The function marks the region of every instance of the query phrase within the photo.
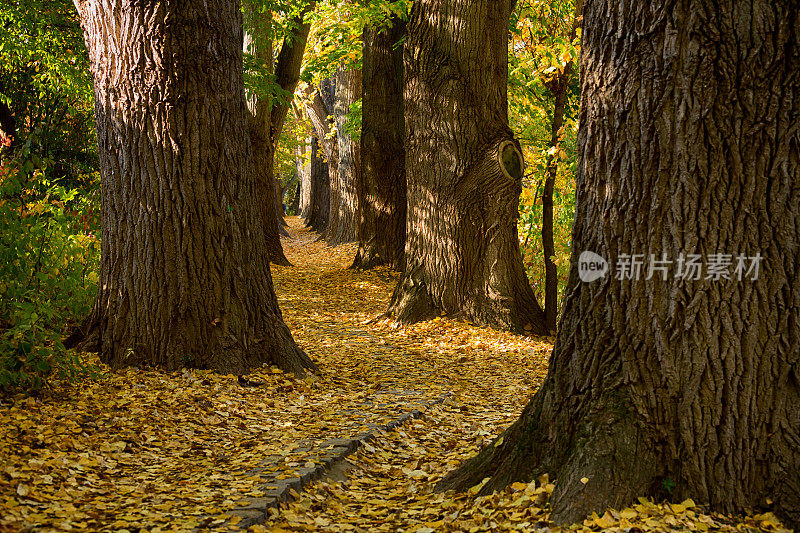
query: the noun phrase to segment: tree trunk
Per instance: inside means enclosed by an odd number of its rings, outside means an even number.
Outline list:
[[[289,237],[288,231],[284,228],[289,227],[284,218],[285,214],[285,205],[284,201],[285,189],[280,179],[276,176],[274,181],[275,193],[275,210],[278,215],[277,217],[279,224],[279,229],[281,236]]]
[[[548,157],[546,173],[542,195],[543,218],[542,223],[542,240],[545,268],[545,287],[544,291],[545,301],[545,326],[549,334],[554,334],[556,330],[558,294],[558,277],[557,266],[554,259],[555,253],[554,233],[553,196],[558,167],[558,151],[560,143],[560,132],[563,122],[570,69],[566,68],[564,73],[558,76],[553,88],[555,98],[553,119],[551,133],[551,149],[555,152]]]
[[[387,312],[401,323],[410,323],[443,314],[463,316],[479,324],[521,332],[545,333],[543,312],[537,302],[524,271],[517,233],[518,207],[523,169],[522,155],[508,123],[507,98],[508,26],[513,0],[424,0],[414,3],[408,27],[408,37],[405,49],[406,162],[408,193],[406,265]]]
[[[297,180],[294,186],[294,191],[293,196],[291,202],[288,207],[288,210],[295,216],[299,214],[300,209],[301,183],[301,176],[297,175]]]
[[[315,135],[312,140],[310,171],[311,190],[310,199],[309,216],[306,220],[306,224],[317,232],[323,231],[328,221],[329,209],[329,171],[328,166],[324,159],[320,156],[320,142]]]
[[[320,184],[314,183],[315,191],[319,190],[321,195],[320,200],[327,206],[328,212],[315,218],[317,224],[310,224],[316,231],[321,231],[331,225],[338,226],[338,207],[334,209],[332,206],[338,206],[339,189],[339,181],[338,170],[339,154],[338,141],[331,133],[331,120],[334,97],[335,85],[328,79],[321,82],[319,90],[315,90],[306,106],[307,112],[314,128],[317,141],[314,145],[312,159],[312,182],[315,168],[318,171],[323,168],[318,160],[315,167],[314,157],[319,158],[318,148],[322,147],[324,155],[324,162],[328,172],[328,184],[324,186]]]
[[[548,83],[547,87],[554,96],[554,102],[553,121],[551,127],[551,150],[547,160],[542,200],[543,209],[542,238],[545,267],[545,324],[548,332],[555,335],[558,310],[558,270],[554,259],[555,255],[553,201],[554,187],[558,172],[559,153],[562,137],[562,129],[569,90],[569,84],[573,69],[572,62],[567,62],[562,70]],[[574,40],[577,29],[580,25],[580,17],[582,12],[583,0],[577,0],[575,4],[575,15],[569,37],[570,41]]]
[[[800,19],[794,2],[757,0],[636,3],[590,0],[585,4],[577,198],[571,270],[560,327],[547,378],[518,421],[506,433],[439,486],[464,488],[490,476],[483,493],[546,471],[557,480],[552,502],[554,520],[567,523],[610,506],[620,507],[643,495],[686,497],[730,514],[770,506],[792,525],[800,525],[800,277],[800,139],[796,122],[800,114]],[[579,280],[579,262],[583,251],[597,252],[617,267],[595,282],[584,283]],[[667,258],[667,272],[651,269],[653,279],[620,279],[630,256],[644,253],[645,262]],[[687,278],[689,254],[702,254],[700,279]],[[739,253],[749,269],[763,256],[759,274],[738,275]],[[714,279],[712,266],[727,262],[730,279]]]
[[[406,186],[404,137],[405,131],[403,97],[403,46],[399,44],[405,34],[405,23],[396,19],[392,26],[381,31],[366,27],[363,36],[363,85],[366,89],[362,99],[361,178],[358,194],[357,232],[359,245],[353,267],[368,269],[384,264],[402,272],[404,265],[404,254],[406,231]]]
[[[242,18],[236,0],[188,0],[177,7],[163,3],[111,3],[100,0],[76,1],[91,58],[102,181],[102,257],[98,293],[92,313],[71,342],[100,352],[103,361],[114,367],[149,364],[170,370],[190,366],[237,374],[267,362],[298,373],[316,366],[296,345],[279,311],[263,241],[265,223],[262,197],[254,174],[242,73]]]
[[[335,92],[333,113],[337,128],[336,141],[338,145],[338,174],[335,185],[331,186],[331,222],[326,229],[325,239],[328,244],[335,245],[356,240],[355,227],[355,219],[358,209],[357,184],[360,180],[360,143],[354,143],[346,130],[347,115],[351,105],[361,98],[361,72],[354,69],[340,70],[335,77]]]
[[[263,193],[266,226],[265,243],[271,262],[288,267],[291,263],[285,257],[280,240],[281,235],[288,236],[288,232],[284,229],[282,201],[278,194],[280,186],[277,182],[274,171],[276,146],[288,113],[290,103],[275,101],[253,95],[249,100],[251,115],[250,130],[255,168]],[[293,21],[296,30],[284,39],[275,66],[275,81],[281,89],[293,95],[299,81],[300,70],[311,24],[303,22],[306,14],[314,8],[316,2],[310,1]],[[259,7],[249,2],[245,5],[248,16],[246,25],[254,34],[246,36],[245,45],[258,60],[271,67],[273,60],[273,50],[271,36],[271,12],[262,13]]]
[[[271,263],[290,267],[291,264],[285,256],[280,239],[279,213],[276,209],[276,186],[274,172],[275,152],[271,137],[271,120],[272,104],[271,99],[252,94],[247,96],[250,115],[249,125],[254,167],[262,201],[263,215],[266,225],[264,242]],[[271,12],[262,13],[259,7],[249,0],[244,0],[245,21],[244,50],[250,53],[271,70],[273,65],[273,45],[271,36],[272,16]]]
[[[299,208],[298,215],[306,221],[310,215],[311,199],[311,191],[312,187],[311,178],[311,162],[306,160],[306,156],[310,151],[310,147],[307,141],[297,148],[297,161],[296,165],[299,176],[300,191],[299,196]]]

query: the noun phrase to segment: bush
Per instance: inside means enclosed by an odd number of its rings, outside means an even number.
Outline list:
[[[48,170],[53,164],[31,152],[32,143],[30,139],[18,150],[14,160],[0,164],[0,389],[7,391],[19,389],[40,389],[52,375],[71,379],[91,371],[74,352],[66,350],[61,340],[63,334],[89,311],[96,287],[99,262],[98,175],[84,176],[83,182],[90,184],[86,188],[68,190],[47,180]]]

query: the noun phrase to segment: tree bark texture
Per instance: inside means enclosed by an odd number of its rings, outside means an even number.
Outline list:
[[[228,373],[240,373],[267,362],[298,373],[315,365],[296,345],[279,311],[263,241],[265,225],[262,194],[254,174],[242,73],[242,17],[236,0],[188,0],[180,4],[112,2],[104,0],[76,1],[91,60],[102,180],[102,258],[98,292],[93,311],[73,341],[100,352],[103,361],[113,366],[152,365],[167,369],[183,367],[209,368]]]
[[[328,211],[324,216],[315,217],[317,224],[308,224],[318,231],[322,231],[331,225],[338,226],[338,209],[334,209],[330,206],[338,206],[339,184],[338,168],[339,158],[339,151],[338,142],[335,135],[332,135],[332,126],[331,121],[335,96],[335,84],[329,79],[325,79],[320,85],[319,89],[309,94],[310,99],[306,104],[306,108],[316,134],[317,141],[314,145],[312,157],[312,183],[315,178],[314,171],[323,168],[318,160],[315,167],[314,158],[324,158],[324,163],[328,173],[328,185],[314,183],[313,190],[321,193],[319,200],[327,206]],[[322,154],[318,153],[321,146]]]
[[[300,189],[299,198],[299,208],[298,215],[305,220],[308,220],[311,204],[311,190],[312,188],[311,179],[310,146],[307,142],[298,146],[296,150],[296,165],[299,178],[299,185]],[[307,153],[309,158],[307,161]]]
[[[323,232],[328,221],[329,209],[329,169],[324,157],[322,157],[319,139],[315,135],[312,139],[311,151],[310,176],[311,187],[309,215],[306,219],[306,225],[318,232]]]
[[[247,102],[252,116],[249,123],[255,170],[262,193],[266,227],[265,234],[265,245],[272,263],[285,266],[291,265],[284,253],[280,240],[280,235],[289,236],[283,226],[282,199],[277,196],[278,186],[274,171],[276,146],[288,113],[290,102],[274,102],[270,99],[251,95]],[[304,23],[304,17],[314,6],[316,2],[309,2],[301,13],[293,22],[297,30],[283,41],[274,70],[277,85],[292,95],[298,84],[303,55],[310,29],[310,23]],[[271,13],[261,13],[257,6],[247,2],[245,6],[247,14],[246,25],[250,32],[245,35],[245,49],[271,68],[273,64],[273,47],[270,35]]]
[[[400,43],[405,35],[405,23],[396,19],[392,26],[379,31],[372,28],[365,28],[363,35],[363,83],[361,153],[361,179],[358,191],[357,235],[359,246],[353,265],[357,268],[368,269],[381,265],[388,265],[399,272],[403,270],[406,226],[405,128],[403,94],[403,47]]]
[[[410,17],[405,52],[405,82],[406,164],[408,195],[406,265],[387,313],[403,324],[445,314],[465,317],[477,323],[520,332],[545,333],[543,312],[535,298],[523,267],[517,233],[518,206],[523,168],[522,153],[508,125],[507,100],[508,23],[514,1],[423,0],[415,3]]]
[[[800,21],[795,3],[787,1],[743,0],[644,3],[590,0],[585,3],[577,197],[571,272],[557,340],[545,383],[500,442],[490,446],[439,485],[464,488],[490,476],[483,493],[546,471],[557,480],[552,502],[554,520],[568,523],[610,506],[621,507],[642,495],[688,497],[726,513],[770,506],[792,526],[800,525],[800,250],[800,134],[797,126],[800,115]],[[579,253],[589,250],[618,262],[623,254],[654,254],[675,261],[690,254],[763,255],[759,278],[739,280],[732,265],[731,279],[683,279],[674,264],[666,277],[659,271],[651,280],[619,280],[613,271],[591,284],[579,281]]]
[[[345,127],[350,106],[361,98],[362,82],[361,71],[350,68],[351,69],[340,69],[335,78],[336,83],[333,112],[337,129],[336,137],[339,157],[337,182],[331,186],[331,192],[336,191],[331,196],[331,222],[326,229],[325,239],[328,244],[334,245],[356,241],[355,222],[358,210],[357,184],[360,180],[361,167],[360,144],[352,140]]]

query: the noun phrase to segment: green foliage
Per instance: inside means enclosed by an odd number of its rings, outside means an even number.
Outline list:
[[[0,3],[0,24],[5,29],[0,34],[0,101],[7,105],[15,118],[16,126],[14,136],[19,143],[27,142],[29,153],[43,159],[50,157],[49,178],[65,185],[87,172],[97,164],[93,114],[93,97],[88,65],[88,58],[74,6],[70,0],[21,0]]]
[[[21,84],[33,90],[32,96],[37,97],[56,88],[64,99],[72,101],[90,101],[92,97],[88,63],[88,55],[85,49],[77,15],[72,0],[21,0],[0,3],[0,25],[5,29],[0,34],[0,69],[5,87],[0,89],[1,97],[9,104],[9,90]]]
[[[316,85],[322,80],[331,77],[340,67],[361,69],[362,57],[362,35],[365,27],[388,28],[398,20],[407,20],[413,0],[362,0],[358,2],[351,2],[344,0],[329,0],[319,3],[311,18],[313,23],[309,44],[304,61],[302,80]]]
[[[53,160],[40,157],[31,150],[36,144],[35,136],[30,136],[18,151],[16,159],[0,166],[0,390],[39,389],[53,373],[61,378],[73,378],[91,371],[76,354],[64,348],[61,339],[68,327],[87,314],[96,289],[99,258],[98,174],[83,178],[92,185],[85,190],[69,189],[52,183],[47,177],[53,167]]]
[[[362,113],[362,99],[359,99],[352,103],[346,116],[344,127],[345,132],[354,142],[358,142],[361,137]]]
[[[563,126],[561,130],[559,147],[555,151],[551,146],[553,117],[555,98],[550,89],[551,82],[562,73],[567,62],[577,66],[579,51],[579,40],[570,41],[568,37],[573,22],[574,4],[572,0],[547,1],[536,0],[519,2],[511,20],[511,34],[509,46],[509,117],[511,125],[522,146],[527,166],[520,203],[519,233],[522,252],[531,283],[539,298],[543,298],[545,278],[545,261],[541,237],[543,211],[542,196],[548,158],[555,157],[558,164],[554,193],[554,224],[555,262],[558,270],[559,296],[563,293],[568,275],[571,250],[571,232],[575,206],[575,191],[574,178],[577,165],[576,139],[577,135],[578,79],[575,67],[571,76]]]
[[[282,89],[276,80],[273,62],[283,42],[289,44],[297,29],[297,19],[309,0],[243,0],[242,5],[245,29],[252,41],[250,47],[244,51],[244,83],[248,93],[269,101],[274,105],[287,105],[294,96]],[[258,54],[259,49],[262,53]]]

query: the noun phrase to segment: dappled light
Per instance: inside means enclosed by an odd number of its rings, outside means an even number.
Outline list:
[[[148,0],[16,0],[0,3],[0,424],[0,533],[83,531],[133,533],[204,532],[615,532],[708,531],[788,533],[800,524],[800,285],[800,128],[800,29],[795,0],[716,0],[628,2],[609,0]]]

